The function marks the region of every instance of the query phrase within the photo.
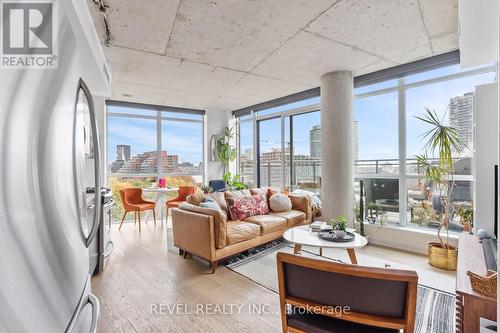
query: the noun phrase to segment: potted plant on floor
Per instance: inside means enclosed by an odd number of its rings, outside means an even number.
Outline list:
[[[419,172],[423,173],[427,181],[431,184],[438,190],[442,208],[442,213],[437,215],[438,224],[437,235],[439,242],[432,242],[428,244],[428,255],[429,263],[436,267],[449,270],[456,270],[457,262],[458,248],[450,244],[449,231],[450,216],[452,216],[453,210],[451,202],[454,185],[454,165],[452,155],[453,149],[458,155],[461,151],[462,143],[456,129],[452,127],[444,125],[444,115],[441,120],[435,111],[427,108],[425,114],[415,118],[432,127],[422,135],[428,140],[424,147],[425,153],[416,157]],[[433,157],[437,159],[437,163],[432,163],[428,156],[428,152]],[[441,233],[444,227],[447,237],[443,240]]]
[[[343,238],[346,234],[347,221],[345,217],[344,216],[340,216],[335,219],[332,219],[332,223],[333,231],[336,237],[339,238]]]

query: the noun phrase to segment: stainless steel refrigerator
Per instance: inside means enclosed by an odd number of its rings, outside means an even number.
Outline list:
[[[100,205],[100,183],[98,134],[91,93],[81,78],[86,76],[86,59],[82,59],[81,45],[74,30],[74,23],[62,12],[59,17],[59,64],[57,69],[45,70],[0,70],[0,332],[95,332],[99,313],[99,301],[91,293],[90,286],[88,246],[96,234]]]

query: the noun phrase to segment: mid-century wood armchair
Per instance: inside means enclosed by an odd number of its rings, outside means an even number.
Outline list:
[[[418,277],[417,272],[393,269],[366,267],[310,258],[279,252],[277,257],[280,303],[283,332],[338,332],[373,333],[400,332],[413,333],[415,321]]]

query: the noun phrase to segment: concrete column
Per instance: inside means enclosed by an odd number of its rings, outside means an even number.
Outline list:
[[[354,220],[353,167],[354,134],[353,121],[353,77],[350,71],[339,71],[325,74],[321,79],[321,152],[322,156],[321,179],[322,219],[328,223],[331,219],[343,214],[351,226]]]

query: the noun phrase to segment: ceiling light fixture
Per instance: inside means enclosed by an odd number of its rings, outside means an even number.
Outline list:
[[[93,0],[93,2],[97,7],[102,17],[105,33],[104,44],[107,48],[113,45],[113,38],[112,38],[108,20],[107,13],[107,9],[109,9],[109,5],[108,7],[104,2],[104,0]]]

